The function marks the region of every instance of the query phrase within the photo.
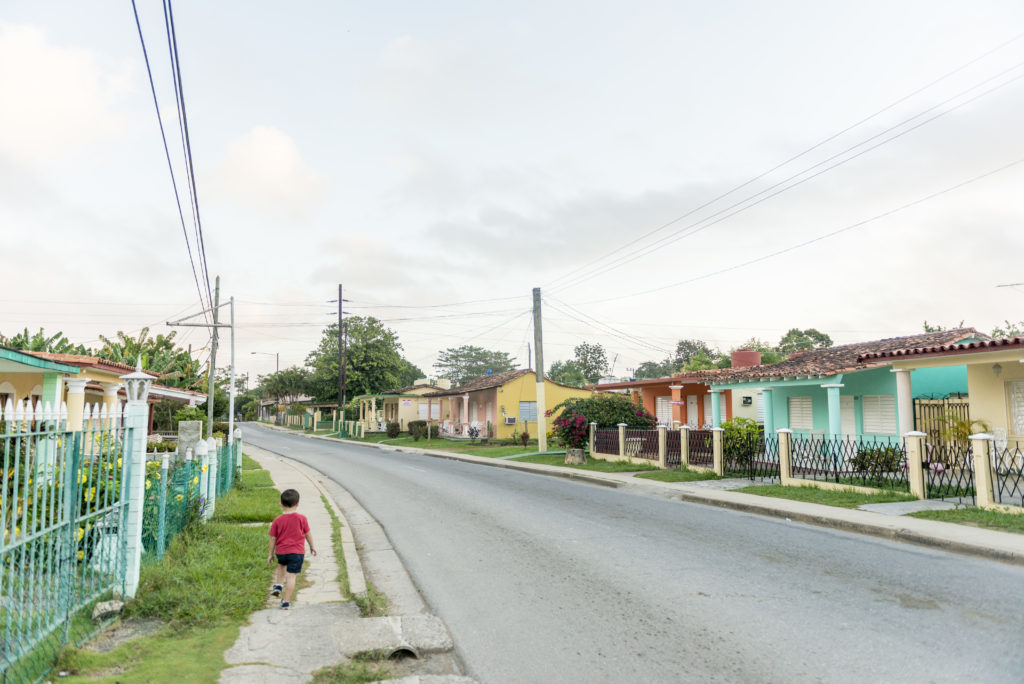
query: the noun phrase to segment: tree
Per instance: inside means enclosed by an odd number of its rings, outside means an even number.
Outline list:
[[[345,321],[346,341],[345,357],[346,371],[346,393],[349,397],[380,392],[398,387],[401,383],[403,370],[408,371],[400,354],[401,346],[395,333],[373,317],[352,316]],[[309,392],[319,401],[338,401],[338,327],[335,323],[325,327],[318,347],[307,356],[306,364],[313,371],[309,383]]]
[[[575,414],[583,416],[586,424],[596,422],[598,428],[612,428],[623,422],[630,428],[653,428],[657,422],[656,418],[643,407],[635,404],[628,399],[618,394],[600,393],[588,398],[572,398],[564,400],[547,412],[547,416],[571,415]]]
[[[672,359],[666,359],[662,362],[648,361],[642,363],[634,370],[634,377],[637,379],[652,379],[666,377],[673,375],[678,369],[675,363]]]
[[[403,387],[412,386],[416,380],[427,376],[420,368],[403,358],[400,363],[399,378],[398,386]]]
[[[557,361],[552,364],[548,373],[548,377],[555,382],[572,386],[581,387],[587,383],[587,379],[573,360],[567,361]]]
[[[267,396],[279,401],[293,402],[301,396],[309,393],[310,373],[304,368],[294,366],[265,376],[259,376],[258,381],[260,387]]]
[[[607,355],[602,345],[583,342],[574,347],[575,365],[586,378],[589,383],[597,383],[602,376],[608,371]]]
[[[962,320],[955,326],[951,328],[941,325],[930,325],[926,319],[923,323],[923,328],[924,332],[928,333],[941,332],[946,330],[962,328],[964,325],[964,321]]]
[[[208,380],[199,362],[185,350],[177,346],[174,341],[178,331],[172,331],[166,335],[160,333],[154,337],[149,336],[149,328],[143,328],[136,337],[132,337],[122,331],[118,331],[113,339],[100,334],[99,338],[103,345],[95,353],[101,358],[114,362],[133,366],[141,360],[142,368],[156,374],[158,382],[171,386],[196,389],[203,386]]]
[[[515,360],[506,352],[494,351],[471,345],[464,345],[456,348],[449,348],[439,353],[438,360],[434,365],[441,377],[449,378],[455,386],[463,384],[469,380],[484,375],[489,371],[494,374],[507,372],[515,369]]]
[[[733,350],[742,349],[747,349],[760,352],[761,356],[761,365],[775,364],[787,358],[774,347],[756,337],[752,337]]]
[[[705,350],[700,350],[687,362],[683,365],[683,370],[689,372],[713,369],[717,367],[717,357],[711,357]]]
[[[1024,321],[1020,321],[1012,324],[1009,320],[1005,320],[1005,327],[999,326],[994,327],[991,334],[993,338],[1011,338],[1024,335]]]
[[[803,351],[818,348],[824,348],[832,346],[833,342],[829,336],[813,328],[802,330],[793,327],[782,337],[776,349],[781,355],[788,356],[798,351]]]
[[[0,345],[17,350],[69,354],[81,354],[86,355],[90,353],[89,349],[82,345],[75,345],[60,332],[47,336],[42,327],[34,334],[30,333],[27,327],[23,331],[9,338],[0,334]]]
[[[675,354],[672,360],[676,369],[682,368],[698,354],[702,352],[708,357],[714,359],[720,355],[703,341],[695,339],[684,339],[678,341],[676,347]]]

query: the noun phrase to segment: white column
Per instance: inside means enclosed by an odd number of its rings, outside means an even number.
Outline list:
[[[896,375],[896,397],[898,424],[897,433],[905,433],[914,429],[914,414],[911,375],[910,369],[902,368],[894,369],[890,371]]]
[[[130,462],[122,493],[128,500],[128,509],[123,539],[126,548],[125,585],[125,594],[129,599],[135,596],[139,584],[142,550],[142,524],[145,493],[146,465],[146,447],[148,416],[148,403],[144,400],[128,401],[125,412],[125,446]]]
[[[200,476],[199,489],[201,501],[201,507],[202,519],[206,520],[209,516],[207,512],[209,505],[208,495],[209,477],[209,444],[208,440],[201,440],[197,443],[195,456],[200,466]]]
[[[88,381],[87,378],[81,377],[65,378],[67,389],[67,408],[68,412],[67,427],[68,431],[81,431],[83,427],[84,393],[85,387]]]
[[[209,518],[213,515],[215,510],[217,494],[217,487],[219,467],[219,454],[221,445],[217,439],[211,438],[209,451],[210,457],[210,463],[208,483],[209,484],[208,503]]]

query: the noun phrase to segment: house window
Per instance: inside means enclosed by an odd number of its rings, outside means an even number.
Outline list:
[[[432,420],[436,420],[440,419],[441,407],[439,401],[438,403],[432,403],[430,406],[430,410],[431,414],[430,417]]]
[[[1024,435],[1024,381],[1013,381],[1009,383],[1009,396],[1010,428],[1013,435]]]
[[[755,400],[756,402],[756,418],[757,422],[761,423],[765,423],[765,408],[764,401],[765,397],[763,393],[758,393]]]
[[[428,417],[428,404],[420,403],[417,408],[418,408],[418,419],[422,420],[426,420]]]
[[[896,420],[895,397],[891,395],[864,395],[862,401],[864,432],[871,434],[895,434],[897,430]]]
[[[788,398],[789,414],[789,425],[790,429],[813,430],[812,396],[796,396]]]
[[[660,396],[656,398],[656,416],[658,423],[671,427],[672,423],[672,413],[671,396]]]
[[[537,421],[537,401],[529,402],[519,401],[519,421]]]

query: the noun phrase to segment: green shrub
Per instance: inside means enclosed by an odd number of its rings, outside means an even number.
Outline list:
[[[627,427],[645,429],[653,428],[657,423],[657,419],[642,406],[637,405],[628,399],[615,394],[604,394],[586,398],[570,398],[558,404],[545,414],[549,417],[563,412],[567,415],[574,414],[583,416],[587,423],[596,422],[598,428],[614,428],[620,423],[625,423]]]
[[[859,447],[856,456],[852,458],[850,464],[853,469],[860,473],[896,472],[903,467],[903,453],[899,446],[893,445],[872,445]]]
[[[396,438],[400,435],[401,431],[401,426],[396,422],[388,422],[386,426],[386,433],[389,438]]]
[[[226,434],[229,432],[229,428],[230,426],[228,422],[215,421],[213,424],[213,432],[220,432]]]
[[[416,441],[426,436],[427,432],[427,424],[425,420],[415,420],[409,422],[407,425],[408,431],[411,437]]]
[[[759,450],[760,444],[761,429],[755,420],[737,417],[722,423],[723,432],[722,437],[724,457],[729,460],[735,462],[736,466],[747,466]]]
[[[528,443],[531,435],[529,433],[525,428],[524,431],[519,434],[519,440],[522,446],[526,447]]]

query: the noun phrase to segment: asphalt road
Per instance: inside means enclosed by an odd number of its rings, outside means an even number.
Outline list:
[[[508,682],[804,682],[1024,681],[1024,568],[815,527],[543,476],[437,458],[313,440],[247,425],[245,441],[313,466],[346,488],[381,523],[432,610],[447,623],[469,674],[488,684]]]

